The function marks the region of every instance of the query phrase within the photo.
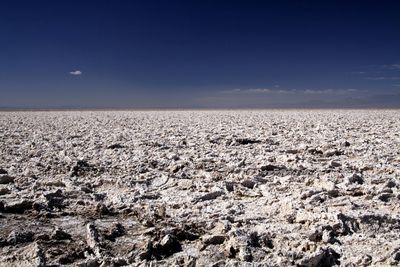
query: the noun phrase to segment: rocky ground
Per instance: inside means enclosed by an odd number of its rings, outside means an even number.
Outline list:
[[[400,110],[367,110],[265,111],[180,111],[0,112],[0,266],[249,266],[387,266],[400,264]]]

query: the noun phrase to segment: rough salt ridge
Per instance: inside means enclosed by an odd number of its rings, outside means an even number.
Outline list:
[[[384,266],[400,264],[400,192],[400,110],[250,110],[246,111],[160,111],[0,112],[0,266],[143,266],[153,262],[159,266],[240,266],[251,263],[255,266]]]

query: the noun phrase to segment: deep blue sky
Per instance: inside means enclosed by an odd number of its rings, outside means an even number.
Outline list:
[[[241,108],[262,107],[400,107],[400,1],[277,1],[222,1],[216,0],[148,1],[84,1],[64,0],[38,1],[5,0],[0,2],[0,107],[48,108],[53,107],[133,107],[202,107]]]

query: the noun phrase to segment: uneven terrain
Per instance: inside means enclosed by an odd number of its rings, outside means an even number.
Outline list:
[[[100,111],[48,112],[0,112],[0,266],[271,266],[387,266],[400,264],[400,110],[245,110],[239,111]]]

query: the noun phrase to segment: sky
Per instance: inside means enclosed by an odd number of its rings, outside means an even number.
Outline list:
[[[33,1],[5,0],[0,2],[0,108],[343,108],[400,107],[400,0],[318,1],[198,0],[144,0],[140,1],[38,0]]]

